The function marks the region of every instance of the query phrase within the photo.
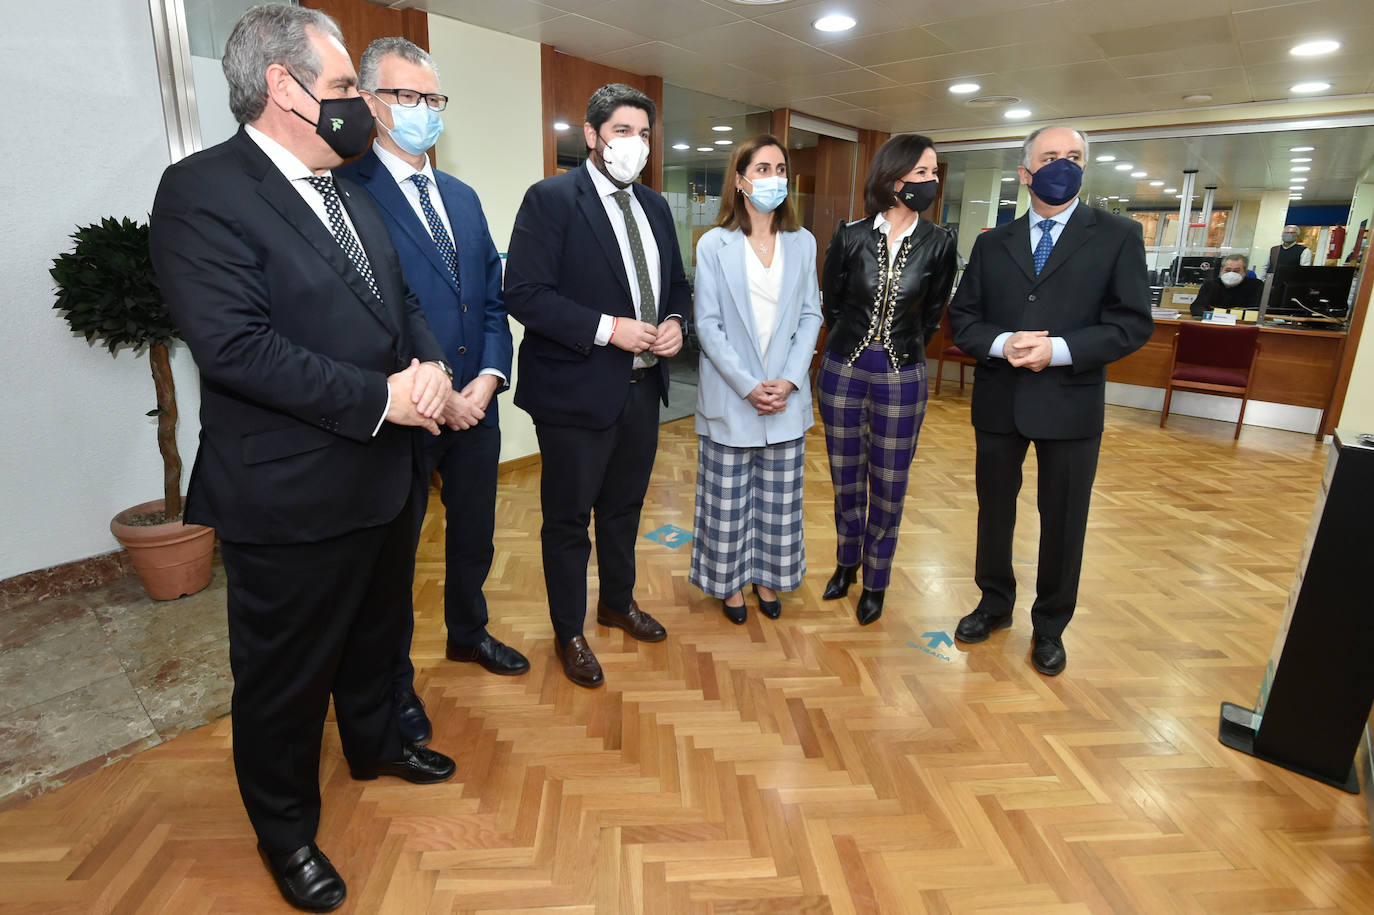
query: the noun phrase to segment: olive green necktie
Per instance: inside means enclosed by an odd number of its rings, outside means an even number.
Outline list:
[[[647,262],[638,225],[630,205],[630,192],[621,189],[613,194],[623,214],[640,292],[640,320],[657,328],[657,316],[655,300]],[[656,363],[657,357],[646,350],[638,355],[645,365],[650,366]]]

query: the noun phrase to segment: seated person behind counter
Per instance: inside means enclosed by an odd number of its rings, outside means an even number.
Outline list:
[[[1190,309],[1192,317],[1201,318],[1207,312],[1230,308],[1258,309],[1263,286],[1260,280],[1246,275],[1248,260],[1244,255],[1230,255],[1223,260],[1218,277],[1210,279],[1203,283]]]

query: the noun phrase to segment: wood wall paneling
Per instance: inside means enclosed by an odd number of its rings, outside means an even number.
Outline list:
[[[337,21],[351,56],[355,63],[369,44],[378,37],[403,36],[428,51],[428,20],[425,11],[412,9],[397,10],[360,0],[308,0],[301,5],[327,13]]]

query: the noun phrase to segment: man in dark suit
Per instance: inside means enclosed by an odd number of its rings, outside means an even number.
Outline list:
[[[426,439],[424,475],[438,469],[445,512],[445,615],[448,659],[478,663],[495,674],[518,675],[530,669],[526,657],[487,633],[488,613],[482,589],[492,564],[500,436],[495,395],[505,387],[511,369],[512,341],[501,291],[502,266],[477,195],[466,183],[433,168],[426,154],[442,132],[447,97],[439,93],[439,75],[428,53],[403,37],[374,40],[361,56],[359,88],[378,124],[377,140],[366,154],[334,172],[362,184],[380,208],[410,288],[415,293],[452,369],[454,388],[449,407],[452,427]],[[404,734],[417,743],[428,741],[431,727],[413,685],[414,669],[410,659],[413,613],[397,650],[394,667],[398,714]],[[428,500],[415,500],[412,524],[417,546]]]
[[[171,165],[164,173],[152,211],[151,253],[163,293],[200,370],[202,389],[200,444],[186,499],[185,518],[218,529],[228,586],[234,758],[240,791],[263,857],[285,899],[299,908],[324,912],[343,903],[345,884],[318,847],[320,743],[331,696],[345,757],[356,780],[388,775],[422,783],[444,781],[455,772],[452,759],[402,740],[391,694],[391,657],[375,647],[394,644],[409,604],[412,551],[408,502],[421,494],[419,427],[437,429],[452,387],[437,362],[445,356],[408,291],[379,213],[361,188],[331,178],[329,169],[364,147],[372,124],[336,23],[323,13],[295,6],[256,6],[243,15],[227,42],[223,65],[240,131],[228,141]]]
[[[975,579],[983,594],[977,608],[961,619],[954,635],[963,642],[982,642],[995,630],[1010,625],[1016,586],[1012,565],[1012,541],[1022,464],[1029,444],[1036,444],[1041,531],[1035,602],[1032,607],[1032,664],[1044,675],[1057,675],[1067,664],[1061,636],[1075,609],[1090,498],[1104,422],[1105,366],[1142,346],[1153,332],[1140,224],[1079,203],[1077,199],[1089,143],[1080,131],[1049,126],[1033,132],[1024,143],[1019,180],[1030,188],[1031,208],[1028,214],[979,236],[948,312],[955,343],[978,361],[971,409],[977,447],[976,482],[979,506]]]
[[[1252,276],[1247,276],[1248,259],[1245,255],[1233,254],[1223,259],[1217,276],[1204,282],[1190,308],[1190,315],[1201,319],[1207,312],[1227,308],[1258,309],[1264,283]]]
[[[604,682],[602,671],[583,634],[587,598],[588,526],[594,510],[599,577],[598,624],[620,628],[641,641],[662,641],[667,632],[634,600],[636,536],[657,445],[659,399],[667,404],[668,359],[682,347],[682,324],[690,306],[690,291],[683,270],[672,216],[664,197],[634,181],[647,159],[656,106],[644,93],[619,83],[598,88],[589,101],[583,135],[589,151],[586,165],[536,183],[527,192],[517,215],[508,254],[505,298],[510,311],[525,327],[515,402],[533,417],[541,453],[542,556],[557,654],[570,681],[592,688]]]

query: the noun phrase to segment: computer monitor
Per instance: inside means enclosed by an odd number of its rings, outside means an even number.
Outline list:
[[[1214,256],[1188,256],[1176,258],[1174,266],[1174,280],[1177,285],[1199,285],[1215,276],[1221,260]]]
[[[1350,289],[1356,272],[1356,267],[1337,267],[1288,265],[1278,267],[1266,284],[1268,294],[1260,317],[1329,318],[1344,319],[1348,315]]]

